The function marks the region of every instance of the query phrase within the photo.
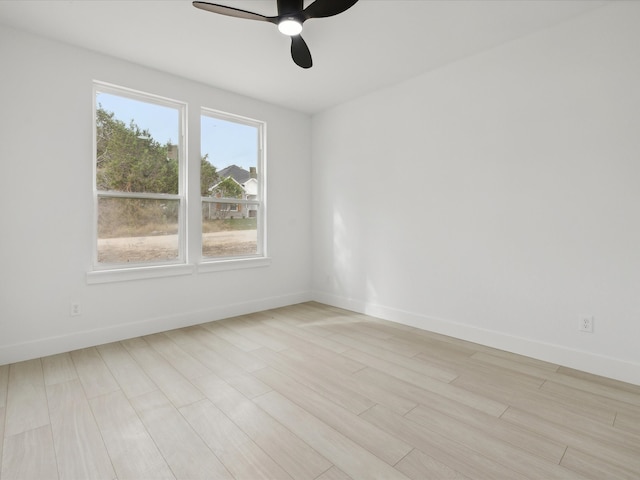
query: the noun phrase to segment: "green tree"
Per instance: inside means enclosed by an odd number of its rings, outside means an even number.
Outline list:
[[[241,186],[231,177],[225,177],[222,181],[218,183],[213,193],[220,197],[225,198],[242,198],[243,194],[243,190]]]
[[[218,182],[219,178],[216,167],[209,163],[208,158],[208,153],[205,156],[201,158],[200,178],[201,192],[201,196],[207,196],[211,195],[211,188]]]
[[[178,160],[170,141],[163,145],[151,137],[149,131],[142,129],[132,121],[127,125],[120,120],[114,118],[114,114],[99,107],[96,112],[97,116],[96,126],[97,144],[97,186],[98,190],[129,192],[161,193],[178,194],[179,176]]]

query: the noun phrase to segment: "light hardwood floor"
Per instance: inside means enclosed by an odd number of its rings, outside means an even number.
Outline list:
[[[307,303],[0,367],[0,479],[13,479],[303,479],[334,480],[349,479],[636,479],[640,478],[640,387],[590,375],[558,366],[315,303]]]

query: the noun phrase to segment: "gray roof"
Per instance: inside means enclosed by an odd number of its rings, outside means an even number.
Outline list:
[[[231,177],[235,180],[241,185],[250,179],[250,172],[242,168],[235,165],[231,165],[219,171],[218,172],[221,180],[228,177]]]

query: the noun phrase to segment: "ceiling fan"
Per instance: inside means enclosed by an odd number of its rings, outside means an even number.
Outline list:
[[[200,1],[193,1],[193,5],[200,9],[224,15],[245,19],[262,21],[276,24],[280,32],[291,37],[291,52],[292,58],[297,65],[303,68],[309,68],[313,65],[310,51],[306,43],[300,35],[303,23],[308,19],[334,16],[345,11],[354,5],[359,0],[316,0],[304,9],[303,0],[277,0],[277,16],[267,16],[227,6]]]

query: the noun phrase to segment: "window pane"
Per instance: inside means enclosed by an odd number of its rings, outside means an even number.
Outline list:
[[[201,115],[201,195],[222,198],[246,198],[251,195],[250,199],[257,199],[258,191],[257,184],[258,178],[259,130],[257,126],[222,119],[207,115]]]
[[[203,202],[202,212],[203,228],[202,253],[204,257],[224,257],[254,255],[258,254],[258,236],[257,232],[258,206],[254,205]]]
[[[178,240],[180,200],[172,200],[117,198],[103,198],[98,199],[98,263],[134,263],[168,261],[177,259],[179,255],[179,244]]]
[[[138,192],[179,194],[179,153],[178,143],[180,131],[179,122],[180,117],[178,109],[102,92],[96,92],[96,184],[99,191]]]
[[[201,117],[201,193],[203,201],[202,206],[202,255],[206,258],[219,258],[263,255],[264,251],[258,232],[262,232],[264,228],[258,215],[261,208],[262,177],[259,168],[261,164],[260,152],[261,124],[229,115],[203,110]],[[235,203],[234,199],[252,202],[249,204],[242,202]],[[219,201],[206,201],[213,198]]]

